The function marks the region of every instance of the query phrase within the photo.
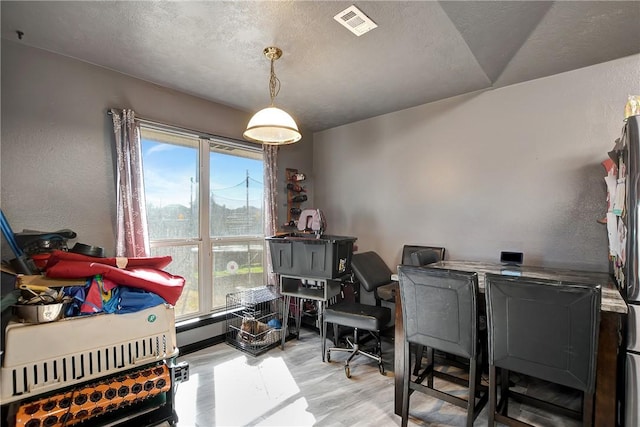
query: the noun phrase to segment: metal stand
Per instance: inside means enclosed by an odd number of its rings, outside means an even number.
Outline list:
[[[318,301],[318,315],[319,329],[322,341],[324,342],[324,335],[322,326],[324,310],[328,301],[341,293],[342,280],[350,276],[346,275],[337,279],[326,279],[292,276],[280,275],[280,293],[284,296],[283,319],[283,333],[281,339],[281,347],[284,348],[288,331],[288,323],[290,308],[291,298],[297,298],[298,302],[298,309],[295,315],[295,321],[296,333],[299,335],[301,320],[301,312],[300,301],[305,300],[311,300]]]

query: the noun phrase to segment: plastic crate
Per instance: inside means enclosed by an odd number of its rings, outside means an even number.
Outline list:
[[[174,308],[168,305],[160,305],[137,312],[126,314],[101,314],[68,318],[54,322],[39,324],[10,323],[6,330],[6,348],[0,373],[0,403],[4,404],[117,373],[178,356],[176,340]]]
[[[350,270],[354,242],[358,239],[354,237],[322,235],[318,238],[313,235],[297,233],[290,233],[266,238],[268,240],[274,273],[294,276],[333,279],[340,277]]]

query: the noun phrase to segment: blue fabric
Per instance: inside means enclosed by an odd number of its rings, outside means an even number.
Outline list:
[[[93,279],[89,278],[86,282],[85,287],[81,286],[65,287],[63,290],[64,294],[72,299],[65,312],[65,317],[73,317],[81,315],[81,308],[85,300],[86,291],[90,286]]]
[[[166,301],[156,294],[139,289],[125,286],[120,286],[119,301],[117,313],[123,314],[135,312],[162,304],[166,304]]]
[[[96,278],[101,291],[102,307],[103,311],[107,313],[116,313],[118,309],[119,300],[119,296],[121,289],[121,287],[107,279],[103,279],[99,274]]]
[[[118,285],[107,291],[103,281],[101,277],[98,275],[88,279],[85,286],[77,286],[64,288],[64,294],[73,298],[65,313],[65,317],[72,317],[86,315],[96,314],[100,312],[122,314],[135,312],[162,304],[166,304],[165,300],[156,294],[141,289]],[[101,303],[101,307],[97,307],[92,313],[82,312],[82,306],[91,303],[85,299],[92,285],[98,287],[102,298]]]

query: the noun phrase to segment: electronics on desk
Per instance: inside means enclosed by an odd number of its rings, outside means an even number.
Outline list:
[[[501,269],[501,275],[517,276],[521,276],[521,272],[519,269],[523,262],[523,252],[502,251],[500,255],[500,262],[505,265],[505,268]]]
[[[523,261],[523,252],[518,252],[502,251],[500,255],[500,262],[504,264],[516,266],[522,265]]]

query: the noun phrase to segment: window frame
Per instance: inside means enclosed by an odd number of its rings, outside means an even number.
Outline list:
[[[187,321],[210,316],[224,312],[226,307],[214,307],[214,247],[217,242],[224,244],[235,241],[244,242],[250,241],[261,242],[263,248],[262,252],[263,282],[267,280],[266,244],[264,230],[264,197],[261,205],[262,213],[262,226],[261,233],[256,235],[212,236],[211,224],[210,193],[210,183],[211,169],[210,154],[215,151],[215,146],[241,149],[259,153],[264,171],[264,151],[261,146],[248,142],[186,129],[178,126],[170,125],[147,120],[140,120],[140,131],[141,141],[145,139],[144,134],[145,130],[181,135],[188,138],[197,139],[197,153],[198,183],[197,187],[198,207],[198,219],[197,236],[180,239],[155,239],[149,238],[151,248],[186,246],[192,245],[198,247],[198,312],[176,316],[176,321]],[[263,193],[267,190],[263,181]]]

